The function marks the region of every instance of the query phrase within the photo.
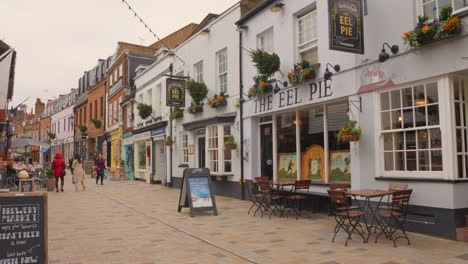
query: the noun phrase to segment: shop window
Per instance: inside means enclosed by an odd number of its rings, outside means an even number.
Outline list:
[[[216,126],[210,126],[212,127],[208,127],[208,160],[209,168],[211,172],[215,173],[219,172],[219,157],[218,152],[219,154],[218,147],[218,127]]]
[[[141,142],[136,143],[137,149],[136,147],[137,155],[137,159],[138,169],[146,169],[146,143],[145,141],[141,141]]]
[[[217,91],[220,92],[227,92],[227,81],[228,83],[227,76],[227,67],[228,69],[227,62],[227,50],[226,48],[216,53],[216,72],[217,76],[216,77]]]
[[[195,81],[200,82],[204,82],[203,79],[203,61],[200,61],[194,65],[194,77]]]
[[[383,162],[382,166],[384,171],[442,171],[442,140],[439,116],[439,103],[438,86],[436,82],[398,89],[381,93],[380,99],[381,132],[382,138]]]
[[[350,144],[347,142],[338,142],[337,135],[345,122],[349,119],[347,113],[349,107],[348,103],[343,103],[339,104],[327,105],[328,142],[329,148],[328,166],[329,168],[329,182],[351,182],[351,165]]]
[[[300,123],[299,121],[300,129],[301,163],[301,179],[324,182],[325,180],[326,168],[325,163],[324,120],[324,111],[323,106],[317,106],[317,107],[306,109],[300,111]]]
[[[316,9],[315,9],[297,18],[297,46],[299,53],[300,60],[306,60],[312,63],[318,63],[318,53],[317,46],[318,42],[317,27],[317,13]]]
[[[468,178],[468,80],[459,78],[454,78],[453,81],[454,93],[454,97],[455,127],[456,148],[457,170],[457,178]]]
[[[438,18],[441,9],[442,9],[449,6],[453,8],[453,13],[455,14],[462,11],[467,10],[468,10],[468,1],[464,0],[419,0],[421,1],[421,5],[422,13],[423,15],[428,17],[429,19]]]
[[[227,150],[223,148],[224,160],[224,172],[229,173],[227,172],[232,172],[232,150]],[[223,127],[224,133],[224,140],[226,140],[230,135],[231,137],[231,126],[227,125]]]
[[[296,136],[296,127],[297,121],[295,112],[290,112],[281,114],[276,117],[277,137],[278,168],[278,178],[284,178],[297,179],[297,167]]]
[[[184,163],[188,163],[189,161],[188,143],[188,135],[184,133],[183,135],[182,133],[181,139],[182,157],[181,162]]]
[[[265,31],[257,35],[257,49],[262,50],[266,52],[271,53],[274,51],[273,48],[273,28],[270,28]]]

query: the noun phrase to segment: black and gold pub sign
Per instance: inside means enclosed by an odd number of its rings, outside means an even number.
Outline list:
[[[363,17],[362,0],[328,0],[329,12],[329,27],[330,49],[354,53],[363,54],[364,52]]]
[[[183,79],[168,78],[167,80],[166,78],[166,106],[179,107],[184,107],[185,105],[185,80]]]

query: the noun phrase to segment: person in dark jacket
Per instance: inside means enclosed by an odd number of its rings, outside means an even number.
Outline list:
[[[96,179],[96,183],[97,185],[100,177],[101,179],[101,185],[103,185],[104,172],[106,168],[105,163],[105,159],[104,161],[103,154],[101,153],[99,153],[98,157],[95,161],[96,172],[97,176]]]
[[[74,173],[73,167],[72,166],[73,162],[73,158],[70,158],[68,162],[68,166],[72,174]]]
[[[55,155],[55,158],[52,163],[51,168],[53,169],[54,173],[55,182],[56,192],[59,192],[58,183],[60,178],[61,184],[61,189],[59,189],[63,192],[64,191],[63,186],[64,188],[64,177],[66,173],[65,171],[66,169],[66,164],[60,152]]]

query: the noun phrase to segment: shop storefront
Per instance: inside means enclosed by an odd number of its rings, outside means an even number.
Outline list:
[[[134,142],[133,133],[129,132],[122,135],[123,152],[122,155],[123,155],[124,167],[125,172],[124,177],[127,179],[134,179]]]
[[[65,138],[63,141],[63,152],[62,154],[65,160],[67,161],[72,158],[73,158],[74,152],[74,138],[72,137],[68,137],[70,138]]]
[[[122,127],[119,127],[109,133],[110,137],[110,148],[111,146],[110,153],[111,165],[110,167],[114,170],[120,169],[120,165],[122,157],[122,137],[121,139],[122,133]]]
[[[152,144],[152,158],[151,156],[153,166],[152,167],[153,183],[162,184],[166,184],[167,166],[166,162],[167,158],[166,147],[165,143],[166,127],[162,127],[151,130]]]

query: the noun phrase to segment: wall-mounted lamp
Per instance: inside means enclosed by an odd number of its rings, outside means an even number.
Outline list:
[[[274,79],[270,80],[269,81],[270,85],[274,83],[275,83],[274,89],[273,90],[274,94],[277,94],[281,89],[278,84],[279,83],[284,87],[282,88],[287,88],[288,84],[288,82],[286,81],[281,82],[281,81]]]
[[[246,25],[240,25],[237,27],[237,31],[244,32],[242,31],[247,31],[248,30],[248,26]]]
[[[200,35],[206,36],[207,35],[210,33],[210,29],[206,28],[202,30],[199,34]]]
[[[284,3],[280,3],[278,2],[274,4],[270,9],[271,12],[275,12],[275,13],[279,12],[283,9],[284,5]]]
[[[382,63],[386,61],[390,56],[387,52],[386,54],[385,45],[387,45],[388,49],[389,47],[391,51],[394,55],[398,53],[399,52],[399,48],[398,45],[395,45],[391,46],[387,43],[385,42],[383,45],[381,52],[379,55],[379,62]]]
[[[324,79],[327,80],[331,79],[331,78],[333,75],[333,73],[329,71],[328,65],[329,66],[331,66],[334,70],[335,72],[339,72],[340,70],[340,65],[337,64],[334,66],[329,63],[327,63],[326,68],[324,75]]]

